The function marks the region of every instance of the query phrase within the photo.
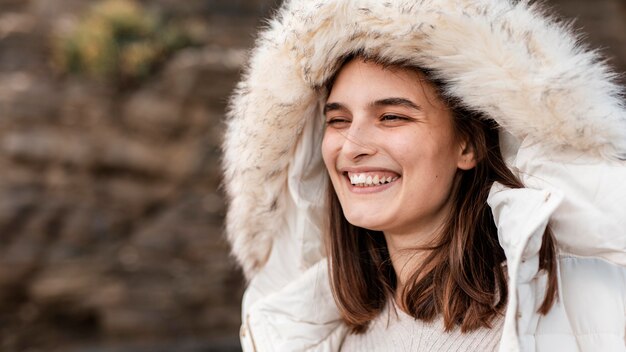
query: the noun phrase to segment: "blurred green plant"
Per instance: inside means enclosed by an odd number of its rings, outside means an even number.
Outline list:
[[[55,36],[53,44],[53,63],[61,72],[83,74],[94,78],[110,80],[123,84],[139,82],[147,77],[169,56],[176,51],[193,44],[190,36],[181,28],[175,24],[164,21],[162,17],[147,10],[133,0],[106,0],[96,3],[71,31]]]

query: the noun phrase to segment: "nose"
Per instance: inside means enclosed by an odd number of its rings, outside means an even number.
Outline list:
[[[348,160],[358,160],[376,154],[377,150],[375,146],[373,135],[368,127],[354,122],[344,134],[344,141],[341,151]]]

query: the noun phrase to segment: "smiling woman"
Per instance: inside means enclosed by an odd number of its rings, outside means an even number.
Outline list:
[[[386,306],[393,303],[417,319],[432,321],[442,312],[444,330],[451,331],[458,325],[465,332],[491,327],[494,320],[500,325],[507,294],[504,267],[505,255],[497,240],[497,229],[487,205],[488,191],[495,181],[512,188],[521,188],[522,184],[505,165],[499,149],[496,126],[477,113],[471,113],[441,98],[440,90],[417,68],[388,65],[358,56],[349,58],[328,85],[329,95],[324,108],[326,123],[321,150],[333,188],[329,187],[329,213],[331,226],[328,240],[332,287],[344,320],[353,331],[362,333]],[[551,306],[556,292],[556,280],[553,239],[547,230],[541,252],[540,267],[548,271],[550,284],[541,309],[545,314]],[[364,348],[350,336],[343,345],[355,350]],[[484,340],[481,350],[494,349],[494,338]],[[365,287],[358,282],[364,278],[368,283]],[[500,329],[493,329],[490,334],[498,334]],[[389,297],[394,297],[395,302],[389,303]]]
[[[243,300],[241,339],[245,351],[418,351],[626,351],[626,186],[626,115],[619,87],[612,82],[613,75],[597,56],[581,47],[570,32],[527,1],[489,0],[387,0],[288,0],[258,40],[248,68],[231,101],[224,150],[225,183],[230,202],[226,226],[233,250],[250,281]]]

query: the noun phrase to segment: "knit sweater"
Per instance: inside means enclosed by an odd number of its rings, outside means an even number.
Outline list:
[[[428,351],[432,352],[481,351],[497,351],[499,344],[504,319],[499,315],[492,323],[492,329],[482,328],[464,334],[457,328],[449,332],[444,332],[443,318],[438,318],[431,322],[423,322],[410,316],[397,307],[396,303],[390,302],[378,316],[370,324],[366,332],[362,334],[348,334],[343,342],[341,351]]]

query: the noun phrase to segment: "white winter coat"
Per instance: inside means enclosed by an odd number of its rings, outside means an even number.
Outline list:
[[[426,68],[448,84],[446,94],[460,98],[467,107],[479,110],[502,126],[502,150],[508,165],[528,188],[511,190],[494,183],[488,201],[499,231],[499,240],[506,253],[509,278],[509,296],[500,351],[626,351],[626,114],[619,88],[611,81],[611,73],[593,52],[586,51],[567,30],[524,1],[494,0],[288,0],[260,35],[246,71],[231,100],[224,149],[225,186],[229,199],[227,231],[234,253],[250,282],[243,301],[242,343],[245,351],[337,351],[346,332],[330,292],[322,239],[326,178],[319,148],[323,131],[323,84],[336,71],[342,56],[357,51]],[[559,298],[546,317],[536,313],[545,291],[545,274],[538,271],[538,253],[546,223],[550,222],[558,247]]]

